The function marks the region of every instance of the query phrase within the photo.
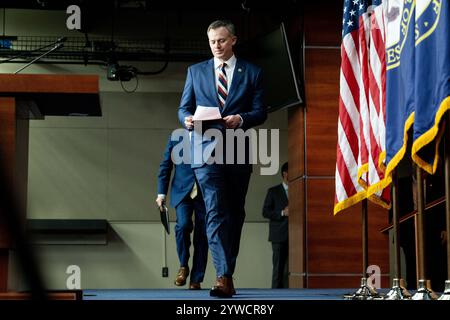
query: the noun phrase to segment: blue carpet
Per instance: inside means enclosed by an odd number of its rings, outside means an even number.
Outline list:
[[[209,289],[205,289],[196,291],[175,289],[104,289],[100,290],[83,290],[83,300],[219,300],[221,299],[209,296]],[[344,294],[354,293],[355,289],[238,289],[236,294],[232,300],[324,300],[344,300]],[[385,293],[389,290],[380,289],[378,293]]]

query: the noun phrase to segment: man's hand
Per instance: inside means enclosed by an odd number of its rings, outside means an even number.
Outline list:
[[[156,202],[158,206],[161,211],[163,210],[163,206],[165,203],[165,199],[162,197],[158,196],[156,199]]]
[[[230,115],[223,118],[225,121],[226,128],[233,129],[238,128],[240,125],[241,121],[241,117],[237,115]]]
[[[193,116],[188,116],[186,117],[185,118],[184,123],[186,128],[190,130],[191,129],[194,127],[193,120]]]
[[[283,216],[289,216],[289,212],[288,207],[287,205],[283,210]]]

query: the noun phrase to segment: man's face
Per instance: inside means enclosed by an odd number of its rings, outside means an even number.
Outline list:
[[[288,173],[289,172],[285,171],[282,173],[283,179],[283,181],[286,183],[288,183],[289,179],[288,181]]]
[[[221,60],[225,61],[229,59],[233,54],[233,46],[236,42],[236,37],[230,34],[228,30],[224,27],[220,27],[218,28],[209,30],[208,35],[209,43],[213,56]]]

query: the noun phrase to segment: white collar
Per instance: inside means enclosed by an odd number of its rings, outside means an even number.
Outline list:
[[[232,68],[230,69],[234,68],[237,60],[234,54],[226,61],[225,62],[227,65],[227,67]],[[223,62],[219,59],[215,57],[214,58],[214,68],[216,69],[220,66],[221,66]]]
[[[288,186],[283,180],[282,184],[285,190],[288,190]]]

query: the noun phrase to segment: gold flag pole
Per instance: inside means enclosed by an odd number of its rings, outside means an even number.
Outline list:
[[[392,176],[392,190],[393,228],[394,255],[394,272],[393,285],[391,289],[387,294],[385,298],[387,300],[396,300],[411,299],[411,294],[407,290],[402,284],[401,273],[400,254],[399,225],[399,199],[398,184],[397,169],[394,169]]]
[[[423,173],[422,169],[418,166],[416,166],[417,200],[417,211],[416,240],[416,244],[418,276],[418,288],[416,293],[412,297],[413,300],[433,300],[434,298],[431,292],[427,287],[426,273],[425,258],[425,237],[424,214],[424,183]]]
[[[446,134],[445,145],[445,151],[444,155],[445,161],[445,188],[446,210],[446,231],[447,239],[446,243],[447,247],[447,279],[445,282],[445,287],[444,292],[438,300],[450,300],[450,243],[449,239],[450,231],[450,112],[447,112]]]
[[[368,300],[375,299],[380,297],[374,288],[367,283],[368,254],[368,203],[367,198],[361,201],[362,206],[361,211],[362,217],[361,221],[362,225],[362,256],[363,260],[362,267],[363,268],[362,272],[361,285],[359,289],[353,294],[343,296],[347,299],[356,300]]]

